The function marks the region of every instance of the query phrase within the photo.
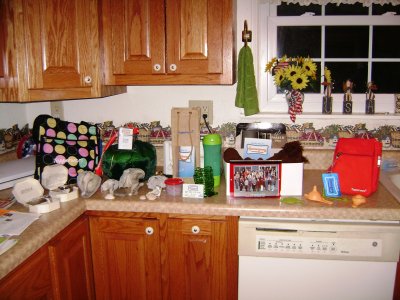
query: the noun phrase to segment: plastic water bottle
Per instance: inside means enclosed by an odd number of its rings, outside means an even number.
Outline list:
[[[219,134],[208,134],[203,138],[204,158],[204,167],[211,166],[213,171],[214,183],[214,187],[220,186],[221,164],[221,151],[222,139]]]

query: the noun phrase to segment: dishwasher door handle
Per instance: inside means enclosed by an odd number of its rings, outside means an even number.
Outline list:
[[[294,229],[290,229],[274,228],[257,227],[255,227],[256,231],[271,232],[298,232],[298,230]]]

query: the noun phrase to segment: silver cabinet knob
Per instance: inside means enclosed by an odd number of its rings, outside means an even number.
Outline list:
[[[84,81],[87,85],[88,84],[92,83],[92,79],[91,76],[86,76],[84,77]]]
[[[161,69],[161,65],[159,64],[155,64],[153,67],[154,70],[156,71],[160,71]]]
[[[147,235],[152,235],[154,233],[154,229],[153,228],[149,226],[150,227],[146,227],[145,231]]]
[[[191,230],[192,232],[192,233],[196,234],[200,233],[200,227],[198,226],[192,226]]]
[[[171,64],[169,67],[170,70],[172,71],[176,71],[177,69],[177,68],[176,64]]]

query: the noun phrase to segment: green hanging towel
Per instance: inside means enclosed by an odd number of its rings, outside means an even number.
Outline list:
[[[243,46],[239,53],[238,64],[238,75],[237,92],[235,102],[236,107],[244,108],[244,112],[245,116],[253,115],[259,112],[259,107],[256,84],[255,76],[254,71],[253,58],[251,50],[249,46]]]

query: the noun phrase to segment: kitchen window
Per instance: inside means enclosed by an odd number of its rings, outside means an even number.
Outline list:
[[[353,112],[363,112],[366,88],[368,81],[374,81],[378,88],[375,92],[378,104],[375,111],[394,112],[394,93],[400,93],[400,77],[398,73],[400,69],[400,52],[395,43],[396,38],[400,35],[400,5],[386,4],[382,5],[376,4],[365,6],[358,2],[351,4],[342,4],[330,3],[323,5],[318,4],[302,5],[298,3],[289,3],[271,4],[273,1],[259,1],[259,38],[260,106],[264,112],[283,111],[287,108],[283,94],[279,92],[274,84],[271,74],[264,72],[266,64],[274,57],[280,57],[284,55],[310,57],[317,63],[319,74],[317,89],[306,89],[304,106],[306,112],[320,112],[323,87],[320,83],[325,65],[331,70],[334,83],[334,101],[341,102],[343,98],[342,84],[349,78],[354,82],[353,101],[363,103],[353,106]],[[341,112],[340,108],[335,112]]]

